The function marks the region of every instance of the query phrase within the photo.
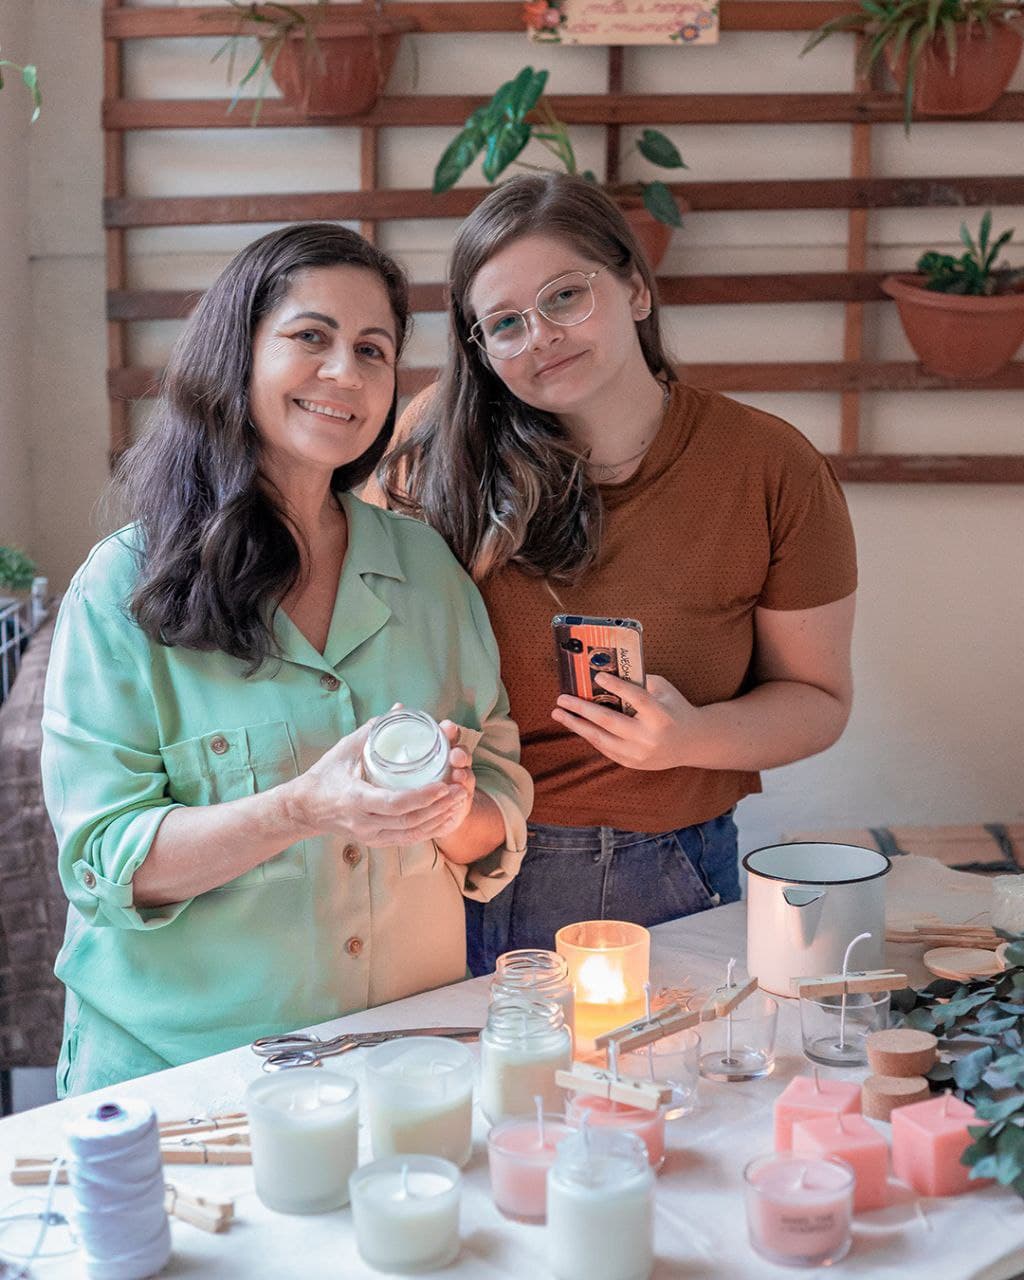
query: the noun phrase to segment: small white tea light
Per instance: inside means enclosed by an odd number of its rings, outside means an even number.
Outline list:
[[[455,1165],[444,1159],[419,1155],[407,1155],[382,1158],[355,1171],[348,1180],[358,1252],[366,1263],[377,1270],[402,1274],[438,1270],[450,1264],[460,1251],[459,1222],[461,1175]]]
[[[450,753],[448,740],[438,724],[429,714],[422,711],[400,708],[379,717],[372,726],[364,747],[363,766],[366,779],[382,787],[401,790],[418,788],[444,779],[448,771]]]

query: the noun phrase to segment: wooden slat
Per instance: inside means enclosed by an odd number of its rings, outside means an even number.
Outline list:
[[[830,461],[840,481],[847,483],[860,482],[883,483],[983,483],[1024,484],[1024,455],[883,455],[861,454],[854,456],[832,455]]]
[[[658,282],[660,300],[665,305],[708,305],[888,301],[880,286],[887,273],[879,271],[850,273],[811,273],[661,277]],[[107,318],[114,320],[136,321],[176,319],[187,317],[202,295],[202,291],[144,290],[111,290],[107,297]],[[411,306],[414,312],[442,311],[446,308],[444,284],[412,284],[410,291]]]
[[[743,124],[898,123],[902,121],[902,99],[892,94],[821,93],[807,94],[708,94],[690,95],[613,93],[608,95],[552,95],[547,99],[565,124],[680,125],[735,123]],[[229,99],[106,100],[103,105],[103,127],[113,130],[310,127],[310,121],[297,110],[274,98],[264,102],[254,126],[249,108],[243,100],[229,115]],[[460,126],[476,108],[488,100],[483,96],[404,95],[384,98],[365,116],[340,118],[332,123],[360,127],[372,125],[379,127]],[[971,118],[971,122],[1018,122],[1024,119],[1024,93],[1005,94],[991,110]],[[315,125],[332,124],[330,119],[316,120]]]
[[[308,219],[342,220],[465,217],[488,192],[490,188],[460,188],[435,197],[424,189],[396,189],[371,192],[325,192],[288,194],[107,199],[103,206],[106,227],[173,226],[297,221]],[[687,201],[692,212],[870,208],[975,207],[1024,204],[1024,176],[994,176],[912,178],[759,180],[670,184],[674,194]]]
[[[125,139],[123,134],[104,132],[104,197],[121,199],[125,192]],[[107,229],[105,233],[107,290],[122,290],[127,282],[126,232],[119,229]],[[130,443],[130,424],[127,405],[122,401],[110,399],[108,405],[108,461],[112,465]],[[103,91],[106,98],[118,98],[123,90],[123,46],[113,39],[104,39],[103,44]],[[116,370],[126,368],[129,358],[125,325],[110,319],[106,327],[108,367]],[[121,0],[104,0],[104,14],[120,12]]]
[[[104,15],[104,35],[119,39],[219,36],[231,35],[237,27],[236,19],[223,6],[206,8],[158,7],[120,11]],[[486,3],[461,3],[457,1],[449,3],[388,3],[383,6],[389,16],[411,18],[421,31],[431,33],[488,32],[521,32],[525,31],[521,3],[517,0],[492,0]],[[768,4],[764,0],[722,0],[719,27],[724,31],[809,31],[831,19],[856,10],[857,6],[844,0],[782,0]],[[296,6],[311,13],[309,6]]]
[[[861,406],[860,391],[844,391],[840,398],[840,452],[845,456],[859,453]],[[846,266],[848,271],[863,272],[866,268],[868,236],[868,210],[856,209],[849,212],[847,222],[847,245]],[[852,302],[845,307],[843,359],[848,362],[858,362],[864,359],[864,303]],[[851,178],[867,178],[871,173],[872,140],[870,123],[855,123],[851,130]],[[855,70],[854,90],[864,90],[868,86]],[[856,48],[858,61],[862,53],[866,37],[858,35]]]
[[[957,382],[929,373],[916,363],[888,362],[849,364],[842,362],[797,362],[793,363],[709,363],[678,366],[680,375],[689,384],[730,392],[832,392],[849,390],[876,391],[961,390],[1024,390],[1024,362],[1011,363],[989,378],[969,382]],[[158,369],[133,367],[108,372],[108,386],[112,395],[129,399],[144,398],[153,394],[160,377]],[[402,369],[400,383],[403,394],[413,394],[436,379],[437,369],[422,367]]]

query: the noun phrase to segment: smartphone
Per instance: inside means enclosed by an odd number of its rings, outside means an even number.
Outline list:
[[[552,619],[552,626],[557,656],[561,692],[608,706],[627,715],[634,715],[637,711],[632,704],[607,690],[594,686],[593,677],[604,672],[615,675],[640,687],[646,687],[642,648],[642,627],[640,622],[629,618],[612,618],[559,614]]]

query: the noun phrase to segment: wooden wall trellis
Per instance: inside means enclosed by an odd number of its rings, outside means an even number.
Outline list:
[[[863,392],[938,389],[1024,390],[1024,362],[1015,362],[987,379],[961,384],[930,374],[913,362],[874,362],[864,360],[863,303],[885,299],[879,285],[886,272],[866,271],[867,215],[871,209],[1024,204],[1024,175],[908,178],[870,176],[871,125],[902,120],[900,99],[858,82],[849,93],[709,94],[636,94],[624,92],[622,50],[608,50],[608,93],[551,97],[553,108],[565,122],[606,125],[609,181],[618,178],[619,126],[669,124],[766,124],[851,123],[850,178],[688,182],[673,188],[696,211],[840,209],[848,211],[847,271],[663,277],[658,281],[663,301],[675,305],[807,302],[845,303],[844,359],[840,361],[689,364],[680,369],[687,381],[731,392],[833,391],[841,394],[840,449],[831,459],[843,481],[1024,483],[1024,454],[873,454],[860,451],[860,411]],[[104,98],[108,353],[111,460],[116,459],[130,441],[129,403],[152,394],[160,371],[130,364],[126,328],[131,322],[187,316],[199,295],[194,291],[128,289],[127,233],[131,228],[279,222],[312,218],[358,221],[364,234],[373,239],[379,222],[397,218],[464,217],[485,193],[485,188],[455,189],[441,196],[378,186],[378,132],[382,127],[458,126],[484,98],[465,96],[385,96],[367,116],[337,122],[360,131],[360,191],[263,195],[134,197],[126,190],[125,133],[136,130],[224,128],[224,100],[131,100],[124,98],[123,47],[131,39],[230,35],[235,25],[229,8],[132,8],[122,0],[103,0]],[[522,3],[496,0],[481,4],[389,0],[387,12],[413,19],[423,34],[492,33],[522,30]],[[807,31],[854,7],[845,0],[721,0],[722,31]],[[256,127],[276,129],[308,123],[283,102],[266,101]],[[977,121],[1024,121],[1024,93],[1010,93]],[[414,310],[442,310],[442,284],[414,286]],[[403,374],[403,390],[414,391],[432,380],[435,370],[416,368]]]

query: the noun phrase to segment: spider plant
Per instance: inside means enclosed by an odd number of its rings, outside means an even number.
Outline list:
[[[33,106],[30,122],[34,123],[40,115],[42,100],[38,80],[37,66],[31,64],[21,65],[5,58],[0,58],[0,89],[4,87],[3,69],[20,74],[22,80],[30,95]]]
[[[293,33],[300,31],[304,38],[306,60],[323,66],[322,56],[316,37],[316,17],[308,16],[298,9],[279,0],[226,0],[238,15],[235,33],[214,53],[212,61],[228,55],[227,76],[229,82],[234,82],[240,42],[252,33],[251,23],[261,27],[258,53],[238,81],[227,112],[233,111],[246,87],[256,80],[256,90],[252,111],[252,123],[256,123],[278,58]],[[321,8],[326,8],[329,0],[313,0]]]

